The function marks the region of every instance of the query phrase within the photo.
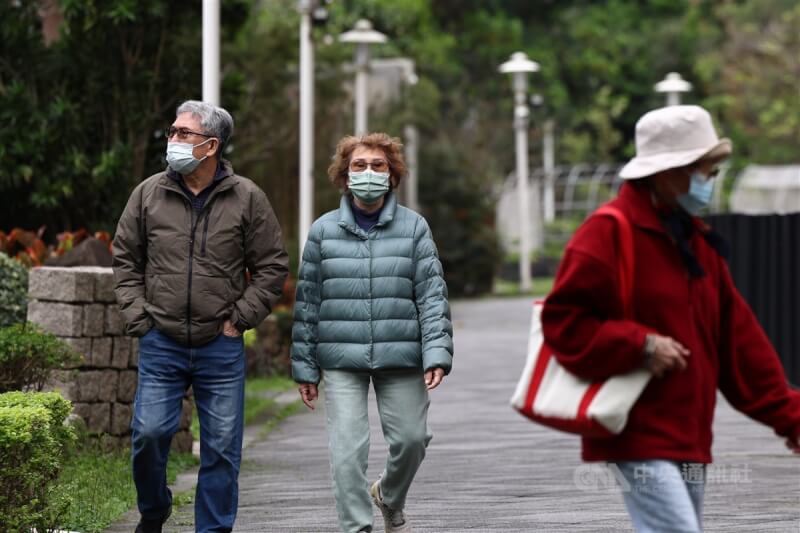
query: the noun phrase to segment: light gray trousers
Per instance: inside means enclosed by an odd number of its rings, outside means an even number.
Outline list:
[[[323,376],[330,457],[334,493],[341,530],[346,533],[371,530],[373,515],[367,472],[370,437],[368,414],[368,392],[370,379],[373,383],[384,437],[389,446],[389,453],[381,480],[381,490],[384,503],[393,509],[403,509],[409,488],[425,455],[426,448],[432,436],[427,425],[429,398],[421,370],[406,371],[356,372],[337,370],[323,370]]]

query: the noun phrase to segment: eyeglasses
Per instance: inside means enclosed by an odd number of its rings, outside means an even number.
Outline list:
[[[167,139],[171,139],[173,136],[177,136],[177,138],[182,140],[186,139],[190,135],[196,135],[208,138],[215,136],[193,131],[186,128],[178,128],[171,126],[164,129],[164,134]]]
[[[374,172],[378,172],[380,173],[388,171],[389,167],[388,162],[383,159],[376,159],[369,161],[362,159],[356,159],[351,161],[349,166],[350,170],[357,172],[364,172],[369,166]]]

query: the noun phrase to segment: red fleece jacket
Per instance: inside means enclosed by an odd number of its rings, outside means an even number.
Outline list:
[[[800,392],[789,388],[779,358],[746,302],[736,290],[725,262],[697,231],[689,244],[706,273],[702,278],[690,278],[673,240],[665,230],[650,199],[649,189],[626,184],[611,205],[621,210],[633,225],[635,262],[633,320],[624,320],[617,278],[616,222],[608,217],[590,217],[578,230],[566,248],[553,291],[545,301],[542,317],[544,336],[563,366],[576,375],[590,379],[603,378],[635,369],[643,363],[643,349],[646,334],[653,332],[676,339],[691,351],[687,370],[670,372],[661,378],[653,378],[630,413],[627,426],[620,435],[606,439],[582,438],[583,460],[596,461],[659,459],[711,463],[712,426],[717,387],[735,408],[772,428],[781,436],[795,436],[800,430]]]

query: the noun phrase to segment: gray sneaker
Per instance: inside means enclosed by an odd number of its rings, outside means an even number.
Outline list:
[[[372,484],[370,489],[370,493],[375,504],[382,513],[384,521],[386,533],[412,533],[411,527],[402,509],[397,510],[389,508],[386,504],[383,503],[379,480]]]

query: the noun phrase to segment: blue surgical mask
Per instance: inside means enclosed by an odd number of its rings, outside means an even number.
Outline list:
[[[187,175],[194,171],[201,162],[207,158],[207,156],[200,159],[195,158],[193,154],[193,149],[210,141],[212,139],[209,139],[196,145],[192,145],[191,143],[169,142],[167,147],[166,160],[171,169],[183,175]]]
[[[348,177],[349,177],[348,186],[354,196],[366,204],[372,204],[376,202],[389,191],[389,172],[380,173],[374,172],[369,168],[361,172],[349,172]]]
[[[696,171],[691,174],[690,188],[688,192],[678,196],[677,201],[688,213],[695,216],[699,215],[701,210],[709,205],[712,197],[714,180]]]

